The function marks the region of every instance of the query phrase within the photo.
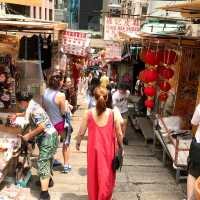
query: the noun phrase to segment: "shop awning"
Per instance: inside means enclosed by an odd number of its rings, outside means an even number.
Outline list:
[[[0,3],[8,3],[21,5],[32,6],[41,6],[42,4],[42,0],[0,0]]]
[[[18,21],[4,20],[0,20],[0,27],[1,31],[13,31],[22,30],[20,31],[27,30],[57,30],[55,31],[65,30],[67,28],[67,24],[65,23],[47,22],[28,21]]]
[[[200,17],[200,0],[195,0],[197,1],[193,1],[189,3],[185,3],[170,5],[157,8],[160,9],[168,11],[177,12],[181,12],[182,16],[186,17],[190,17],[195,18]]]

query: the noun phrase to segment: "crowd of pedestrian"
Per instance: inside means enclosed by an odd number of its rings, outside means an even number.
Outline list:
[[[122,82],[118,84],[109,79],[104,71],[101,75],[90,72],[88,75],[82,74],[79,80],[78,90],[76,90],[70,77],[64,77],[61,72],[54,72],[48,78],[47,88],[44,92],[41,105],[37,103],[29,93],[22,91],[17,96],[18,103],[23,112],[10,116],[10,119],[14,121],[18,116],[24,116],[27,122],[31,124],[32,128],[31,131],[19,136],[25,141],[35,140],[39,149],[39,157],[37,161],[41,189],[40,200],[50,200],[48,188],[54,185],[53,178],[52,167],[62,163],[56,158],[56,152],[59,142],[62,142],[63,164],[63,173],[70,173],[72,167],[69,162],[70,150],[70,142],[73,129],[71,122],[71,115],[77,108],[77,95],[79,94],[86,97],[88,105],[88,109],[83,118],[77,138],[76,147],[77,151],[80,151],[81,140],[87,131],[88,137],[87,160],[88,194],[89,200],[111,200],[116,178],[116,170],[122,165],[123,155],[123,144],[128,145],[128,141],[126,137],[126,132],[128,116],[128,99],[130,92],[126,83]],[[119,153],[121,157],[119,159]]]

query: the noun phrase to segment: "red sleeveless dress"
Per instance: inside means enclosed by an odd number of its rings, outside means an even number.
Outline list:
[[[87,161],[88,165],[87,170],[87,174],[88,200],[111,200],[112,195],[113,191],[115,185],[116,173],[113,172],[112,167],[112,161],[114,157],[114,147],[115,135],[115,131],[113,118],[113,114],[114,113],[110,112],[107,124],[102,127],[98,126],[94,120],[92,112],[90,110],[88,118],[88,138]]]

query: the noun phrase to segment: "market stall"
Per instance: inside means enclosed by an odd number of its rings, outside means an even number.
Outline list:
[[[23,21],[17,20],[10,21],[7,19],[2,19],[0,22],[1,35],[0,33],[0,183],[5,179],[7,175],[12,175],[15,179],[14,183],[16,183],[23,187],[25,187],[31,175],[30,170],[30,166],[25,169],[25,162],[28,156],[27,153],[27,148],[28,144],[22,144],[21,139],[16,135],[23,134],[24,130],[16,126],[11,125],[8,119],[9,114],[18,112],[19,110],[16,100],[16,91],[25,91],[33,93],[35,99],[40,101],[44,85],[44,81],[42,67],[47,61],[41,58],[45,55],[46,49],[48,50],[48,41],[44,38],[47,35],[53,38],[56,31],[62,30],[66,28],[65,24],[59,24],[55,23],[31,21],[28,19],[23,19]],[[43,43],[43,49],[39,48]],[[5,191],[3,192],[9,191],[9,189]]]
[[[157,123],[154,126],[154,131],[152,131],[152,137],[154,134],[154,142],[155,144],[157,139],[161,144],[163,148],[163,162],[165,162],[167,154],[172,161],[174,169],[176,169],[176,179],[179,180],[181,174],[180,171],[187,169],[187,158],[189,153],[189,149],[192,138],[192,129],[190,121],[192,117],[198,98],[198,91],[200,70],[199,61],[199,47],[196,42],[196,38],[190,38],[182,36],[171,36],[149,35],[145,34],[143,37],[143,43],[146,48],[142,48],[140,55],[146,65],[145,70],[140,73],[140,80],[144,82],[144,92],[147,98],[145,102],[148,112],[147,114],[153,117]],[[177,118],[183,123],[175,123]]]

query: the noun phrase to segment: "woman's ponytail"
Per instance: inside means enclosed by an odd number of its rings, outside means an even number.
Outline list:
[[[106,89],[99,87],[95,89],[94,94],[96,101],[96,106],[97,114],[100,115],[106,110],[107,106],[108,95],[108,91]]]

